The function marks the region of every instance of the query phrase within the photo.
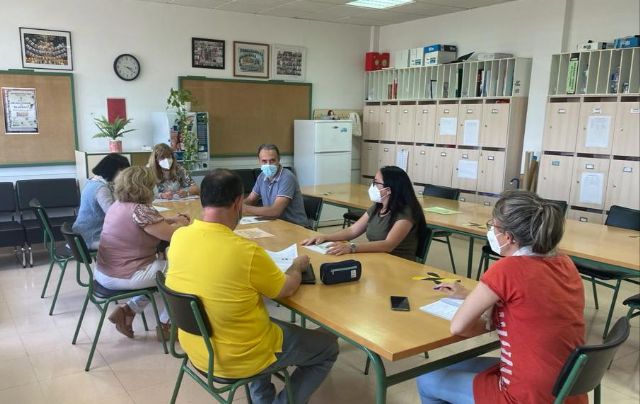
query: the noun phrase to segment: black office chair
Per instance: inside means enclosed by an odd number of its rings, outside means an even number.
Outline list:
[[[628,298],[623,301],[623,305],[627,306],[629,307],[629,311],[628,311],[626,316],[629,320],[639,315],[640,315],[640,294],[635,295]]]
[[[562,404],[566,397],[588,393],[589,391],[594,390],[594,404],[600,404],[600,385],[602,378],[619,347],[628,339],[630,332],[629,320],[625,317],[621,317],[615,324],[609,334],[601,345],[580,346],[573,351],[563,366],[552,390],[552,394],[556,397],[554,404]]]
[[[343,229],[351,225],[359,220],[366,211],[362,209],[354,208],[347,208],[347,212],[343,214],[343,223],[342,227]]]
[[[242,181],[244,190],[244,194],[247,195],[251,192],[255,184],[257,178],[253,169],[236,169],[232,170],[239,175]]]
[[[482,247],[482,252],[476,276],[476,280],[479,280],[481,274],[487,270],[489,266],[490,260],[496,261],[502,257],[500,255],[492,250],[488,242]],[[565,216],[568,206],[567,201],[558,200],[546,200],[555,204],[560,208]]]
[[[319,222],[323,203],[323,198],[307,195],[303,195],[303,199],[305,212],[307,217],[311,222],[308,227],[312,230],[316,231],[318,227]]]
[[[428,184],[424,186],[423,195],[426,196],[431,196],[445,199],[458,200],[461,190],[452,188]],[[453,271],[453,273],[456,273],[456,267],[450,241],[451,231],[435,230],[432,233],[432,240],[441,243],[445,243],[447,246]]]
[[[93,276],[93,271],[91,267],[92,258],[84,239],[78,234],[73,232],[69,223],[64,223],[61,227],[61,232],[78,264],[76,275],[78,283],[88,289],[80,314],[72,342],[75,346],[89,300],[97,307],[101,314],[85,368],[85,371],[89,371],[92,360],[97,344],[108,307],[110,303],[128,299],[132,297],[143,295],[147,297],[151,303],[157,324],[160,324],[159,316],[156,303],[153,294],[158,290],[154,287],[129,290],[115,290],[107,289],[95,280]],[[86,283],[81,280],[81,266],[84,265],[89,280]],[[144,311],[141,316],[145,330],[149,331]],[[164,339],[161,340],[165,354],[169,353]]]
[[[15,189],[12,182],[0,182],[0,247],[14,247],[14,253],[16,257],[21,263],[23,268],[26,267],[26,235],[24,227],[16,219],[17,210]]]
[[[585,261],[574,258],[573,259],[583,279],[591,281],[595,305],[596,309],[599,309],[596,284],[601,285],[614,290],[610,308],[607,317],[603,334],[603,338],[607,335],[621,283],[629,275],[623,275],[617,271],[608,269],[593,261]],[[615,205],[612,205],[604,225],[632,230],[640,231],[640,210],[631,209]],[[606,281],[615,281],[615,285],[608,284]]]
[[[218,401],[222,403],[231,403],[238,388],[244,386],[247,397],[250,401],[249,383],[265,376],[264,373],[246,378],[234,379],[222,378],[214,376],[214,352],[211,338],[213,331],[211,325],[199,298],[195,295],[177,292],[167,287],[165,283],[165,275],[159,271],[156,275],[157,286],[168,310],[171,319],[170,350],[172,355],[182,361],[170,403],[174,404],[178,395],[184,373],[186,373]],[[176,352],[175,347],[178,328],[190,334],[201,336],[208,353],[208,367],[206,372],[189,365],[189,359],[186,354]],[[284,381],[289,403],[293,403],[293,393],[291,388],[289,375],[286,366],[268,373],[275,376]],[[214,383],[222,384],[222,387],[216,387]],[[221,394],[228,394],[226,400]]]

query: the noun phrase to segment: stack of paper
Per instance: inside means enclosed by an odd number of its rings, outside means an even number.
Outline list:
[[[292,245],[280,251],[272,251],[266,250],[267,253],[282,272],[285,272],[292,264],[294,259],[298,257],[296,244],[292,244]]]
[[[306,248],[318,253],[325,254],[327,254],[327,251],[329,247],[333,242],[324,242],[324,243],[313,245],[303,246]]]
[[[240,225],[267,222],[267,220],[261,219],[257,216],[244,216],[240,219],[239,223]]]
[[[421,310],[425,312],[442,318],[450,321],[464,301],[460,299],[447,298],[443,298],[433,303],[420,307],[420,311]]]
[[[258,228],[249,228],[245,229],[238,229],[234,230],[235,233],[240,236],[249,239],[253,239],[269,237],[274,237],[274,235],[263,230]]]

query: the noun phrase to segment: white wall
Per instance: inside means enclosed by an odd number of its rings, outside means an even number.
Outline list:
[[[524,150],[541,151],[546,98],[548,90],[551,54],[575,49],[576,45],[589,39],[600,40],[609,40],[622,35],[638,34],[640,15],[637,0],[519,0],[493,6],[387,26],[380,28],[379,50],[395,50],[439,43],[457,45],[459,56],[473,51],[486,52],[508,52],[520,57],[533,57],[532,73],[524,143]]]
[[[150,112],[164,111],[166,98],[170,87],[177,87],[177,75],[192,75],[233,79],[233,40],[303,46],[307,48],[307,81],[313,83],[313,108],[362,108],[364,71],[363,54],[369,49],[370,29],[366,27],[216,11],[205,9],[130,0],[59,0],[53,1],[31,0],[0,0],[0,12],[3,22],[0,26],[0,69],[22,68],[18,27],[31,27],[71,31],[77,114],[80,149],[88,151],[104,151],[107,145],[106,139],[92,139],[95,129],[92,117],[106,114],[106,97],[126,97],[128,117],[133,118],[131,126],[138,130],[124,137],[124,150],[137,150],[143,145],[151,145]],[[191,68],[191,37],[199,37],[226,40],[226,67],[225,71]],[[115,57],[122,53],[131,53],[141,61],[141,76],[133,82],[124,82],[116,77],[112,68]],[[15,175],[21,170],[0,170],[0,175]]]

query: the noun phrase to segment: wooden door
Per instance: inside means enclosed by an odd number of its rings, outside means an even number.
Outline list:
[[[540,197],[547,199],[568,201],[570,198],[570,191],[572,183],[574,156],[552,155],[544,154],[541,159],[539,168],[538,179],[537,192]]]
[[[389,141],[395,141],[396,139],[397,105],[382,105],[380,111],[380,125],[379,134],[380,140]]]
[[[501,193],[503,190],[504,182],[505,160],[505,151],[496,151],[482,150],[480,153],[478,183],[477,188],[478,192],[483,192],[497,194]]]
[[[363,142],[362,147],[362,164],[361,164],[363,176],[369,176],[373,177],[377,171],[380,165],[379,154],[379,143]]]
[[[573,180],[571,191],[571,205],[585,208],[598,209],[603,209],[605,200],[606,187],[610,163],[609,159],[605,159],[581,157],[576,157],[574,165]]]
[[[632,156],[637,157],[640,153],[640,102],[620,102],[617,107],[613,139],[612,154],[619,156]]]
[[[417,182],[423,184],[427,184],[432,182],[433,162],[434,147],[428,146],[418,145],[413,147],[413,165],[412,163],[413,170],[410,170],[410,177],[413,182]]]
[[[437,107],[436,119],[437,119],[436,127],[435,142],[437,144],[442,144],[455,145],[457,138],[458,118],[459,104],[439,104]]]
[[[566,102],[562,103],[548,103],[546,111],[544,135],[543,136],[543,150],[547,151],[566,152],[575,152],[580,110],[580,103],[576,102]]]
[[[457,145],[478,146],[480,145],[480,134],[482,122],[482,118],[483,104],[466,104],[462,103],[459,108],[458,115]]]
[[[609,210],[612,205],[617,205],[637,210],[640,209],[640,161],[618,160],[612,160],[610,166],[608,183],[607,184],[607,192],[605,210]]]
[[[616,102],[583,102],[580,111],[580,122],[576,145],[576,153],[611,154],[614,127],[616,114]]]
[[[395,158],[396,144],[379,144],[379,159],[380,163],[376,170],[376,171],[380,168],[384,166],[391,166],[395,165]]]
[[[405,142],[414,143],[415,120],[416,110],[416,105],[398,105],[397,108],[397,129],[396,133],[397,135],[396,140],[399,142]]]
[[[479,150],[456,149],[454,160],[453,174],[452,177],[452,187],[469,191],[475,191],[477,186],[478,176],[478,168]]]
[[[380,105],[368,105],[364,107],[363,116],[363,139],[368,140],[379,140],[380,118]]]
[[[436,105],[417,105],[415,112],[415,130],[414,135],[415,143],[435,143],[436,117]]]
[[[455,153],[455,149],[451,148],[435,147],[433,154],[433,166],[432,175],[430,183],[442,186],[451,187],[452,181],[453,164]]]
[[[568,219],[574,220],[582,222],[598,224],[603,224],[604,222],[603,213],[592,212],[574,209],[569,209],[567,216]]]
[[[481,146],[486,147],[506,148],[509,129],[510,104],[506,103],[497,103],[495,104],[485,104],[483,110],[482,126],[480,138]]]

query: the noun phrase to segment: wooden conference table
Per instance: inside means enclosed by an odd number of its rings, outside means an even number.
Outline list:
[[[432,290],[433,282],[423,280],[413,280],[412,277],[434,272],[444,277],[454,277],[450,273],[383,253],[360,253],[354,256],[340,257],[320,254],[298,245],[298,254],[307,254],[310,258],[318,281],[317,285],[303,285],[293,296],[279,301],[282,305],[315,322],[365,352],[373,363],[376,381],[376,403],[381,404],[386,402],[386,392],[388,387],[451,364],[492,351],[499,346],[497,340],[482,344],[474,348],[388,376],[381,358],[396,361],[460,341],[464,338],[451,335],[447,321],[420,311],[419,307],[445,297],[442,293]],[[269,250],[278,251],[318,233],[278,219],[273,221],[238,226],[238,228],[259,228],[275,236],[255,239],[257,243]],[[363,266],[362,278],[357,282],[327,286],[319,282],[319,268],[322,263],[339,261],[355,257]],[[198,200],[180,202],[167,202],[157,204],[170,208],[172,212],[189,213],[192,218],[200,217],[201,206]],[[391,311],[388,298],[393,295],[408,296],[412,310],[408,312]],[[473,288],[476,282],[467,278],[459,278],[466,287]]]
[[[633,277],[640,277],[640,232],[573,220],[566,220],[564,235],[559,245],[560,251],[580,261],[594,262],[607,268],[618,271],[626,276]],[[460,212],[447,215],[425,212],[426,220],[429,226],[446,230],[471,237],[467,277],[471,277],[473,246],[473,238],[486,238],[486,223],[491,217],[492,208],[476,203],[456,201],[432,197],[418,196],[418,200],[424,208],[439,206]],[[338,206],[365,209],[371,206],[367,191],[368,186],[360,184],[337,184],[302,187],[302,193],[323,198],[324,202]]]

